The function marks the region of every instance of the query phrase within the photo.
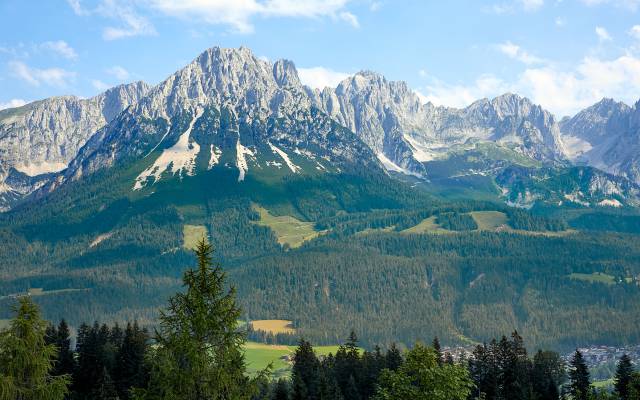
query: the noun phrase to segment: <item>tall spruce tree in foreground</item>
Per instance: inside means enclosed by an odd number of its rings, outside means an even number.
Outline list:
[[[53,344],[46,344],[45,335],[47,324],[40,316],[39,310],[30,297],[21,297],[15,310],[16,316],[11,322],[10,327],[0,333],[0,400],[59,400],[63,399],[68,390],[69,376],[52,376],[57,350]]]
[[[157,347],[150,356],[150,380],[147,389],[137,389],[134,397],[141,399],[221,400],[234,400],[249,399],[256,389],[255,382],[246,376],[246,367],[242,347],[245,340],[244,334],[236,328],[241,312],[235,301],[235,289],[225,289],[225,274],[218,264],[213,265],[211,260],[212,248],[203,238],[198,244],[196,252],[198,267],[185,273],[183,279],[186,289],[185,293],[178,293],[170,299],[168,309],[160,313],[160,329],[156,332]]]
[[[570,363],[571,368],[569,372],[570,382],[570,394],[574,400],[586,400],[589,398],[590,390],[590,375],[582,353],[577,349]]]
[[[632,375],[634,371],[632,363],[630,358],[627,354],[623,354],[618,363],[616,372],[615,377],[615,391],[621,400],[630,400],[629,393],[629,385],[631,381]]]

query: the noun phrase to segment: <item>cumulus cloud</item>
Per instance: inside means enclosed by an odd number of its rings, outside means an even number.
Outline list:
[[[640,40],[640,25],[634,25],[628,32],[629,35],[638,40]]]
[[[537,64],[545,62],[540,58],[530,54],[519,46],[509,41],[498,45],[497,46],[498,50],[509,57],[517,60],[525,64]]]
[[[125,81],[129,79],[130,75],[130,73],[124,68],[117,65],[107,69],[106,71],[108,74],[113,76],[120,81]]]
[[[582,0],[580,1],[588,6],[611,5],[616,7],[620,7],[635,11],[640,7],[640,0]]]
[[[489,97],[493,97],[502,93],[511,91],[511,87],[507,83],[491,74],[485,74],[477,78],[471,85],[459,84],[450,84],[434,78],[432,82],[425,87],[426,93],[424,96],[426,100],[436,105],[441,105],[455,107],[464,107],[481,98]]]
[[[11,61],[8,65],[11,72],[14,76],[24,81],[33,86],[40,86],[43,84],[50,86],[61,87],[65,87],[69,85],[70,81],[75,78],[75,72],[71,72],[60,68],[52,68],[44,69],[32,68],[20,61]]]
[[[168,16],[189,19],[198,19],[211,24],[229,25],[236,31],[242,33],[249,33],[253,31],[252,20],[256,17],[297,17],[312,18],[329,17],[343,20],[355,27],[360,26],[357,17],[345,9],[349,0],[244,0],[240,1],[214,0],[205,1],[199,0],[183,0],[179,2],[171,0],[143,0],[142,3]]]
[[[71,60],[75,60],[78,56],[76,52],[69,44],[62,40],[56,41],[48,41],[41,44],[42,48],[53,52],[63,57]]]
[[[426,95],[429,100],[437,104],[452,106],[464,106],[481,97],[493,97],[506,92],[519,93],[548,109],[558,116],[571,115],[605,97],[612,97],[632,104],[637,100],[640,92],[640,58],[626,54],[617,58],[606,60],[594,57],[585,57],[572,69],[563,69],[551,64],[527,68],[512,82],[506,82],[492,75],[483,75],[471,84],[461,84],[453,85],[437,81],[426,87]]]
[[[104,0],[98,8],[98,12],[102,15],[116,19],[121,23],[117,26],[112,26],[106,27],[103,31],[103,38],[106,40],[115,40],[129,37],[145,35],[155,35],[156,31],[153,25],[145,17],[138,15],[130,4],[116,0]]]
[[[540,8],[544,5],[544,0],[520,0],[520,2],[525,11],[534,11]]]
[[[595,27],[595,32],[598,37],[599,41],[602,42],[610,41],[613,39],[612,38],[608,31],[604,28],[600,26]]]
[[[100,80],[95,79],[91,81],[93,87],[96,89],[100,91],[104,91],[110,88],[110,86],[106,83]]]
[[[87,8],[82,5],[81,0],[67,0],[67,2],[77,16],[83,16],[98,15],[118,22],[117,26],[109,26],[104,28],[102,36],[104,40],[115,40],[135,36],[154,35],[157,33],[155,28],[147,18],[138,14],[133,6],[134,2],[129,2],[122,0],[101,0],[99,4],[94,8]]]
[[[28,103],[27,102],[27,101],[20,99],[12,99],[6,102],[0,102],[0,110],[11,108],[20,107]]]
[[[335,87],[343,80],[352,75],[347,73],[334,71],[324,67],[318,66],[320,67],[302,68],[298,68],[298,74],[302,83],[313,88],[322,89],[326,87]]]
[[[515,0],[507,2],[496,3],[487,8],[486,10],[493,13],[498,14],[510,14],[519,11],[531,12],[536,11],[541,8],[544,4],[544,0]]]

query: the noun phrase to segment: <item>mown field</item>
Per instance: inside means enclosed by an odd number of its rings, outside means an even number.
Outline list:
[[[260,219],[254,222],[259,225],[268,227],[274,231],[278,241],[282,245],[287,245],[291,248],[295,248],[299,247],[305,242],[313,239],[322,233],[314,229],[314,222],[309,222],[301,221],[289,215],[277,216],[272,215],[267,209],[257,205],[253,205],[254,210],[259,213]]]
[[[247,364],[249,373],[256,373],[266,368],[271,364],[271,371],[275,379],[276,378],[289,375],[291,370],[290,359],[295,352],[296,346],[274,345],[270,345],[248,341],[245,345],[245,357]],[[329,354],[335,354],[340,346],[335,345],[333,346],[314,346],[317,356],[325,356]]]

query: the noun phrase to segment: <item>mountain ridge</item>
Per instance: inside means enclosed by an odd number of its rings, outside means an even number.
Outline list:
[[[157,147],[166,139],[171,141],[177,138],[178,133],[172,131],[171,120],[180,113],[200,107],[213,107],[219,111],[226,110],[244,119],[238,123],[251,125],[255,122],[288,117],[304,110],[315,108],[355,134],[375,155],[375,162],[390,172],[413,176],[430,181],[429,161],[449,157],[451,147],[466,145],[471,142],[485,142],[507,147],[532,160],[559,166],[572,162],[585,163],[615,175],[622,175],[639,183],[638,160],[627,154],[620,156],[625,162],[613,169],[610,164],[576,155],[586,139],[575,136],[576,126],[585,130],[599,122],[590,123],[596,106],[605,109],[617,104],[623,114],[632,109],[611,101],[599,103],[569,119],[558,120],[549,112],[524,97],[509,92],[491,99],[480,99],[465,108],[452,108],[423,103],[405,82],[388,80],[379,73],[363,70],[339,83],[335,88],[313,89],[301,83],[294,62],[282,59],[272,63],[256,57],[249,48],[228,49],[213,47],[206,50],[184,67],[153,87],[144,86],[143,94],[124,102],[128,107],[111,107],[112,127],[96,122],[88,129],[96,134],[85,134],[69,152],[75,151],[74,157],[67,157],[55,168],[43,169],[36,172],[53,173],[68,167],[49,181],[48,191],[54,190],[64,181],[77,179],[102,167],[107,167],[118,157],[116,149],[121,148],[137,158]],[[624,148],[609,142],[607,151],[610,160],[624,152]],[[138,134],[119,125],[126,121],[131,129],[138,124]]]

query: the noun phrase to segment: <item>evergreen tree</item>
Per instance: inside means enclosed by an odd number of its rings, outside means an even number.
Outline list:
[[[92,388],[90,396],[91,400],[120,400],[117,392],[116,387],[106,367],[103,366],[103,371],[99,375],[99,381],[93,382]]]
[[[435,350],[438,355],[438,364],[441,365],[442,365],[443,361],[443,356],[440,342],[437,336],[433,339],[432,346],[434,350]]]
[[[629,383],[631,382],[631,378],[634,371],[632,363],[630,358],[627,354],[623,354],[618,363],[615,376],[615,391],[621,400],[630,400],[629,395]]]
[[[66,322],[63,318],[59,324],[56,333],[56,338],[55,345],[58,349],[57,360],[54,369],[53,375],[59,376],[64,375],[71,375],[75,368],[75,360],[71,345],[70,331]]]
[[[392,371],[396,370],[402,365],[403,361],[402,355],[395,343],[392,343],[385,356],[385,360],[386,368]]]
[[[531,379],[533,392],[536,399],[543,400],[557,400],[560,396],[560,386],[563,384],[565,377],[564,363],[557,352],[539,350],[534,357],[532,373]]]
[[[511,340],[507,340],[504,336],[500,342],[501,368],[500,380],[501,392],[502,398],[513,400],[525,400],[531,398],[531,384],[530,379],[531,363],[527,356],[522,337],[515,330],[511,336]]]
[[[290,395],[289,385],[286,379],[280,378],[277,382],[272,393],[271,400],[290,400]]]
[[[63,399],[68,390],[69,376],[52,376],[57,350],[53,344],[46,344],[45,335],[47,328],[47,323],[41,319],[38,308],[29,297],[22,297],[14,308],[16,315],[10,324],[9,328],[0,332],[0,400],[59,400]]]
[[[590,377],[587,365],[582,354],[579,350],[576,350],[570,364],[571,368],[569,372],[570,384],[570,388],[569,392],[574,400],[586,400],[589,398],[590,388]]]
[[[244,334],[236,328],[241,312],[235,301],[235,292],[233,288],[227,291],[225,287],[225,275],[220,266],[212,264],[211,256],[212,248],[204,238],[198,243],[196,253],[198,264],[197,269],[185,272],[183,280],[187,290],[183,293],[178,293],[170,299],[168,309],[160,313],[160,329],[156,334],[157,348],[151,356],[149,389],[139,389],[135,391],[137,397],[147,399],[177,399],[186,400],[249,399],[256,389],[256,380],[249,379],[245,374],[246,368],[242,346],[245,341]]]
[[[293,358],[294,363],[292,369],[292,396],[293,400],[310,400],[319,399],[320,389],[320,362],[316,356],[311,343],[301,338]]]
[[[634,372],[631,376],[630,381],[628,385],[628,399],[640,399],[640,372]]]
[[[114,351],[113,346],[109,345],[109,339],[110,335],[109,328],[105,325],[100,326],[96,321],[92,327],[84,324],[79,328],[76,346],[77,360],[77,364],[73,374],[73,383],[72,388],[76,398],[82,400],[89,400],[93,399],[95,386],[98,382],[102,382],[106,380],[104,373],[112,370],[113,366],[111,363],[116,356],[108,353]]]
[[[128,323],[121,340],[121,345],[118,351],[116,359],[116,367],[114,372],[115,382],[115,386],[121,399],[129,399],[129,393],[132,388],[142,388],[146,386],[148,375],[144,363],[144,356],[147,349],[149,337],[147,331],[139,328],[137,321],[133,325]]]

